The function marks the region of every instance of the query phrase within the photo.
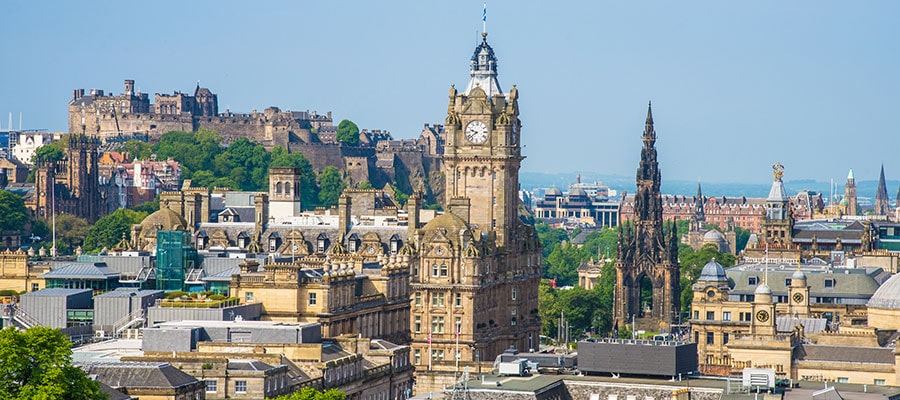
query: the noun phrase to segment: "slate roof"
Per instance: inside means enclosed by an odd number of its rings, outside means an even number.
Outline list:
[[[100,381],[100,391],[108,395],[108,400],[130,400],[135,399],[127,395],[114,389],[108,385]]]
[[[801,361],[849,362],[854,363],[886,364],[893,365],[894,361],[893,349],[889,348],[871,347],[841,346],[824,345],[802,344],[795,351],[794,357]]]
[[[98,297],[110,298],[111,297],[117,298],[138,297],[146,297],[150,296],[161,295],[165,293],[164,291],[160,290],[137,290],[134,288],[118,288],[115,290],[111,291],[95,296],[95,298]]]
[[[167,363],[141,362],[113,362],[109,363],[88,364],[80,366],[89,375],[93,374],[98,376],[98,380],[113,387],[126,387],[130,389],[140,388],[151,389],[174,389],[200,383],[197,379],[187,374]]]
[[[841,268],[827,269],[823,268],[816,270],[804,269],[810,289],[811,296],[870,298],[878,289],[885,273],[881,268]],[[731,294],[752,294],[755,290],[757,285],[749,285],[749,277],[756,277],[761,284],[766,274],[761,264],[743,264],[738,266],[727,269],[726,273],[732,286]],[[780,266],[770,265],[768,272],[768,285],[775,295],[786,295],[788,291],[785,280],[791,278],[797,266]],[[830,288],[825,288],[825,278],[834,280],[834,286]]]
[[[776,330],[779,332],[791,332],[797,326],[802,324],[806,335],[819,333],[825,330],[827,324],[827,320],[822,318],[795,318],[788,316],[776,317]]]
[[[71,263],[54,269],[46,273],[39,275],[39,278],[46,279],[71,279],[94,280],[106,280],[110,278],[114,278],[119,277],[119,273],[112,270],[103,263]]]
[[[250,371],[266,371],[277,368],[277,367],[267,364],[258,360],[251,360],[229,359],[227,366],[227,370]]]
[[[339,345],[331,343],[325,343],[322,347],[322,362],[326,362],[346,357],[353,355],[352,354],[342,349]]]
[[[92,293],[92,289],[80,289],[58,288],[49,288],[36,291],[26,293],[21,296],[26,297],[64,297],[82,293],[87,292]]]

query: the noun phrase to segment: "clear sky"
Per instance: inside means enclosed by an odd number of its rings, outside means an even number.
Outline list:
[[[708,1],[496,1],[488,3],[488,39],[498,56],[501,88],[519,87],[526,171],[556,172],[585,171],[631,176],[637,167],[647,100],[653,100],[663,178],[758,183],[771,181],[770,165],[778,160],[786,166],[785,179],[843,180],[852,167],[858,180],[875,180],[882,162],[889,180],[900,177],[896,120],[900,103],[900,1]],[[336,120],[351,119],[363,128],[387,129],[397,138],[415,138],[424,124],[444,121],[450,83],[463,88],[468,78],[468,63],[481,30],[482,1],[254,1],[151,1],[3,2],[0,20],[0,123],[6,129],[8,112],[24,114],[24,128],[66,129],[66,105],[74,88],[97,88],[121,93],[124,79],[133,79],[144,93],[192,91],[197,80],[218,94],[220,111],[245,112],[274,105],[282,109],[332,111]]]

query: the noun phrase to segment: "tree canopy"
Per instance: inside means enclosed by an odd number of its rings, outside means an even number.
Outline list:
[[[343,180],[342,180],[340,171],[335,166],[327,166],[322,172],[319,177],[319,184],[320,190],[318,196],[319,204],[326,207],[336,206],[342,192],[346,186]]]
[[[357,125],[350,120],[344,119],[338,125],[336,136],[336,140],[341,143],[351,146],[356,146],[360,144],[359,135],[359,129]]]
[[[97,400],[108,398],[100,389],[99,382],[92,380],[80,369],[71,365],[71,344],[67,337],[58,330],[45,327],[37,327],[22,331],[18,331],[13,328],[0,329],[0,398],[15,400],[22,399]]]
[[[4,190],[0,190],[0,231],[15,230],[22,230],[26,224],[30,219],[22,198],[11,192]]]
[[[65,141],[59,140],[37,148],[31,160],[35,163],[55,162],[63,159],[65,145]]]
[[[83,248],[87,252],[93,252],[98,251],[105,247],[112,248],[122,240],[122,238],[130,239],[130,229],[132,225],[140,223],[149,213],[125,209],[119,209],[112,213],[99,219],[88,231],[87,237],[85,238]]]
[[[275,399],[278,400],[346,400],[346,394],[336,389],[329,389],[325,391],[318,391],[309,387],[305,387],[290,394],[280,396]]]
[[[55,217],[57,236],[57,250],[59,254],[73,254],[76,248],[83,245],[85,238],[88,234],[90,225],[85,219],[69,214],[60,214]]]
[[[272,149],[270,167],[289,167],[301,169],[301,204],[308,208],[318,203],[318,187],[316,184],[316,176],[311,164],[302,153],[296,152],[290,153],[283,147],[277,146]]]

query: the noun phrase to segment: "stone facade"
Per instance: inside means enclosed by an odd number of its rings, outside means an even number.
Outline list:
[[[680,267],[678,263],[678,236],[673,224],[668,233],[664,231],[662,208],[662,199],[660,192],[661,175],[658,167],[657,154],[655,147],[656,133],[653,126],[652,111],[649,107],[643,137],[643,145],[640,164],[637,171],[637,191],[632,224],[624,228],[619,225],[618,246],[619,258],[616,262],[616,277],[613,316],[615,326],[625,326],[633,319],[639,322],[639,328],[653,331],[670,330],[670,325],[677,321],[680,310]],[[645,279],[649,280],[652,293],[652,304],[640,304]]]
[[[442,170],[446,180],[444,191],[446,213],[435,218],[409,236],[419,259],[411,274],[411,321],[413,361],[417,368],[417,393],[438,390],[457,379],[457,372],[492,360],[507,348],[515,348],[521,351],[538,349],[540,323],[538,315],[537,291],[542,263],[540,245],[533,227],[524,225],[518,218],[518,173],[523,158],[521,154],[518,91],[514,86],[506,95],[499,88],[494,52],[487,42],[485,35],[473,54],[469,87],[462,94],[451,86],[447,112]],[[410,219],[410,229],[417,225]]]
[[[100,188],[100,179],[98,165],[98,151],[99,141],[95,138],[80,134],[70,134],[61,139],[67,141],[67,149],[61,161],[40,161],[36,163],[35,185],[34,196],[26,201],[26,205],[39,219],[50,220],[55,209],[56,214],[67,213],[83,218],[92,223],[106,214],[104,194]]]

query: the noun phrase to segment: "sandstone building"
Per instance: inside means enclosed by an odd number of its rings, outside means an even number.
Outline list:
[[[49,220],[54,212],[58,214],[67,213],[86,219],[90,222],[94,222],[106,213],[98,169],[98,152],[99,140],[83,134],[70,134],[61,139],[67,141],[67,148],[61,161],[43,160],[36,161],[35,186],[33,197],[26,199],[26,205],[40,219]]]

